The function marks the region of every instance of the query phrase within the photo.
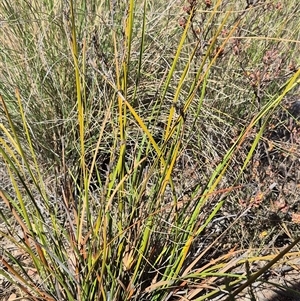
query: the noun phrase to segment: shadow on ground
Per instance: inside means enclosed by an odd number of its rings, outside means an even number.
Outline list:
[[[300,301],[300,274],[298,270],[294,270],[283,275],[279,275],[279,274],[271,276],[266,282],[255,283],[249,288],[247,292],[240,295],[235,298],[234,301]]]

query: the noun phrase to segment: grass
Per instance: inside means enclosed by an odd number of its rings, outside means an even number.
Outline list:
[[[299,92],[299,40],[298,3],[291,0],[283,6],[279,3],[260,3],[246,8],[238,1],[172,1],[164,3],[157,1],[70,1],[4,1],[0,5],[1,27],[0,89],[1,93],[1,134],[0,138],[1,168],[1,260],[0,273],[13,288],[8,295],[35,300],[207,300],[214,298],[233,300],[255,282],[268,282],[262,276],[275,265],[288,264],[292,258],[299,256],[299,214],[296,200],[299,196],[299,176],[296,169],[299,156],[299,112],[297,96]],[[252,270],[257,263],[266,263],[257,271]]]

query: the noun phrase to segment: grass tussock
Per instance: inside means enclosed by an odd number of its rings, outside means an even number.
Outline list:
[[[299,84],[299,4],[292,0],[284,4],[259,1],[252,5],[238,1],[100,1],[43,1],[3,0],[0,5],[1,32],[0,77],[1,106],[0,113],[0,194],[1,238],[0,271],[2,287],[11,287],[2,291],[3,298],[22,297],[28,300],[209,300],[234,300],[254,282],[267,282],[263,275],[275,265],[287,264],[300,253],[297,248],[300,221],[297,200],[299,196],[299,119],[300,115]]]

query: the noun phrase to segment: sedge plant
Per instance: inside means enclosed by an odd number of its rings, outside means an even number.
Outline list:
[[[269,37],[260,37],[255,45],[262,51],[256,54],[241,33],[241,28],[248,26],[252,8],[244,10],[219,0],[214,3],[205,2],[205,9],[195,0],[183,8],[175,1],[164,3],[153,1],[76,1],[16,1],[2,1],[0,16],[5,20],[1,38],[4,46],[1,82],[1,168],[5,174],[1,191],[1,238],[6,242],[2,244],[0,274],[28,300],[204,300],[221,294],[224,298],[233,298],[259,278],[262,273],[289,255],[299,239],[276,255],[261,256],[253,251],[232,246],[219,254],[215,248],[251,207],[236,215],[229,228],[208,243],[200,244],[200,240],[220,216],[227,201],[246,185],[238,181],[243,178],[273,114],[287,95],[296,89],[299,83],[299,70],[287,74],[278,85],[272,84],[245,69],[250,57],[259,62]],[[220,72],[231,72],[232,63],[239,67],[254,95],[240,105],[237,114],[243,114],[246,109],[253,111],[239,125],[238,134],[216,146],[206,143],[218,127],[232,125],[237,118],[227,111],[222,101],[206,106],[207,98],[229,94],[228,86],[216,91],[212,87],[221,85]],[[204,157],[195,156],[192,162],[202,175],[186,191],[179,175],[189,169],[182,159],[198,152]],[[271,261],[254,275],[236,273],[233,269],[256,261]],[[226,54],[227,50],[242,51],[239,41],[245,41],[244,60],[239,61],[233,54]],[[274,41],[285,43],[283,25],[279,23]],[[242,150],[242,158],[234,175],[227,176]],[[206,167],[198,163],[206,157]],[[168,32],[164,33],[159,26],[167,28]],[[240,89],[237,101],[243,97]],[[211,162],[217,153],[218,160]],[[266,62],[264,74],[268,72]]]

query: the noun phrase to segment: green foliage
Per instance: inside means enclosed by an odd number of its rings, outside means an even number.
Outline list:
[[[0,191],[2,224],[0,230],[2,245],[0,272],[28,300],[202,300],[219,295],[231,298],[258,279],[264,271],[289,254],[290,246],[276,255],[258,257],[260,250],[251,251],[252,241],[243,249],[248,237],[237,242],[225,240],[231,230],[239,231],[238,224],[263,199],[258,197],[253,201],[251,192],[246,195],[246,208],[237,200],[252,181],[251,168],[274,116],[286,97],[298,89],[299,81],[298,58],[295,54],[299,36],[299,24],[295,10],[297,5],[291,1],[286,7],[266,3],[241,9],[239,0],[231,4],[220,1],[188,1],[184,4],[155,1],[54,1],[4,1],[0,5],[0,16],[3,21],[1,36],[0,90],[1,94],[0,141],[2,184]],[[234,267],[265,260],[271,262],[254,275],[236,273]],[[220,234],[214,227],[218,220],[226,220],[226,210],[234,212],[228,219],[229,226]],[[209,236],[210,230],[217,234]]]

